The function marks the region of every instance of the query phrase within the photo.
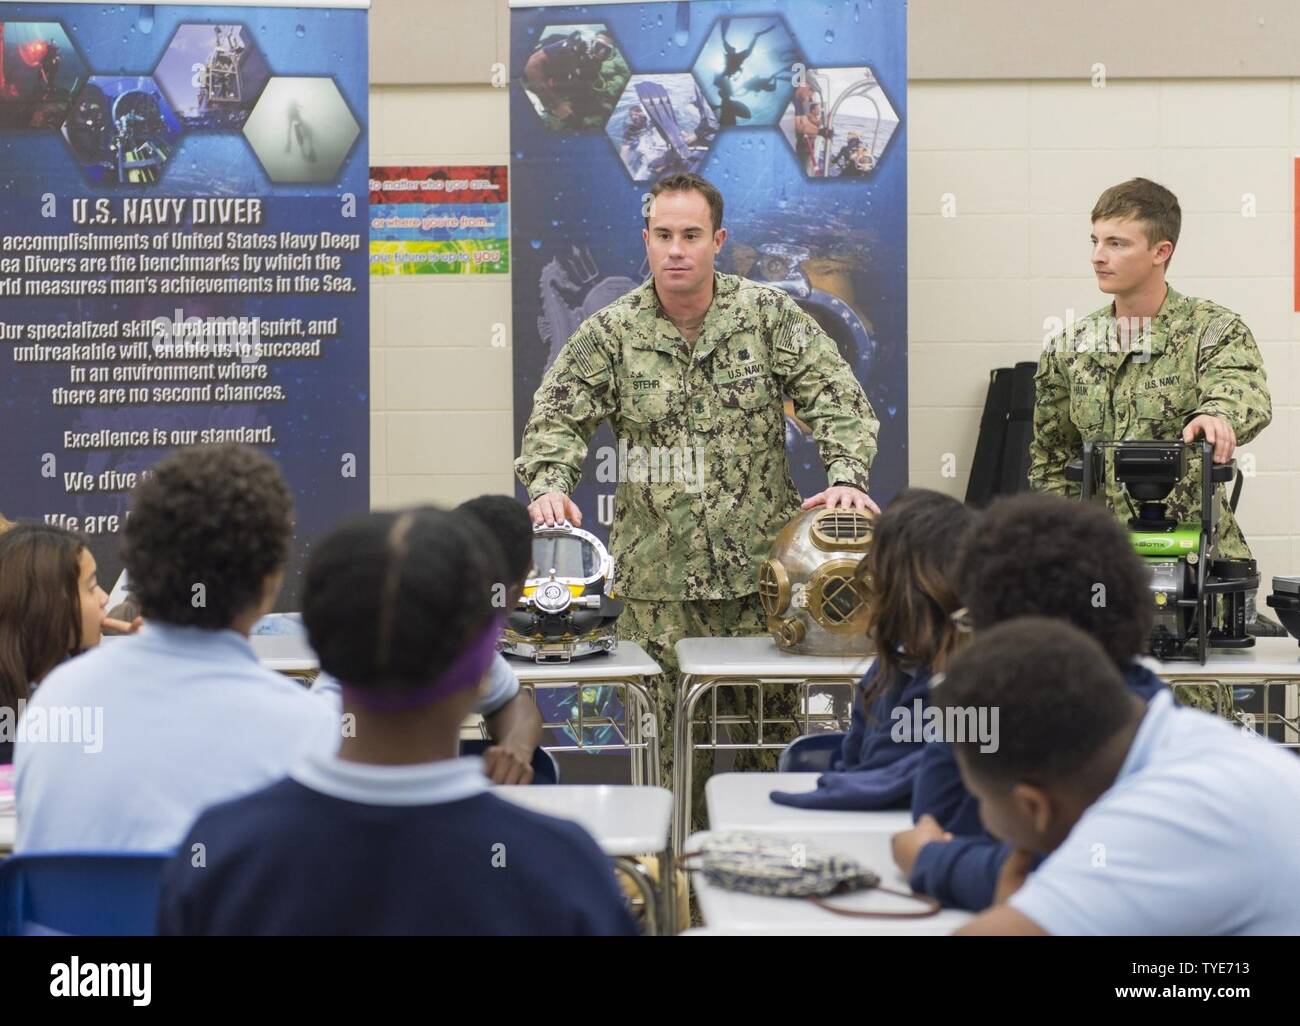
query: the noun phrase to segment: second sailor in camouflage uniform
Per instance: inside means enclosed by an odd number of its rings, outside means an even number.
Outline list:
[[[698,175],[676,175],[659,183],[646,237],[654,277],[582,322],[537,390],[515,469],[533,501],[535,522],[548,493],[564,500],[559,515],[578,513],[571,501],[593,432],[608,418],[619,441],[619,469],[611,542],[620,595],[628,604],[618,623],[620,637],[637,641],[665,670],[658,680],[661,745],[665,774],[672,765],[672,723],[679,671],[673,644],[686,635],[729,636],[767,633],[757,594],[757,573],[780,529],[804,507],[823,502],[875,509],[866,492],[879,426],[864,392],[832,341],[786,293],[712,268],[721,242],[721,196]],[[803,503],[790,475],[784,443],[783,393],[793,400],[796,415],[811,426],[833,487]],[[671,316],[661,299],[692,273],[704,297],[697,321]],[[765,693],[765,719],[794,717],[795,697],[789,688]],[[738,712],[751,703],[723,689],[719,711]],[[774,753],[739,758],[738,765],[774,767]]]
[[[1271,402],[1260,352],[1250,331],[1238,315],[1211,301],[1185,297],[1170,287],[1145,336],[1122,351],[1105,340],[1117,340],[1114,314],[1110,305],[1094,312],[1048,342],[1035,377],[1034,437],[1030,450],[1029,484],[1037,490],[1078,495],[1079,485],[1065,482],[1064,465],[1079,456],[1082,441],[1144,439],[1179,440],[1188,422],[1201,414],[1219,417],[1231,424],[1239,444],[1251,441],[1271,420]],[[1177,521],[1199,519],[1200,456],[1192,454],[1186,476],[1169,495],[1168,508]],[[1249,548],[1219,484],[1220,514],[1219,556],[1250,559]],[[1108,475],[1106,503],[1125,521],[1132,515],[1123,488]]]
[[[1065,464],[1080,456],[1082,441],[1205,439],[1214,443],[1214,462],[1230,460],[1237,445],[1251,442],[1271,421],[1271,401],[1261,355],[1249,328],[1237,314],[1213,302],[1184,296],[1165,283],[1165,272],[1180,230],[1181,214],[1177,200],[1168,190],[1142,178],[1107,189],[1093,210],[1093,265],[1101,291],[1115,295],[1117,300],[1048,338],[1038,365],[1028,483],[1034,489],[1077,497],[1080,485],[1065,481]],[[1169,516],[1181,521],[1199,519],[1201,457],[1193,453],[1186,475],[1168,496]],[[1219,556],[1250,559],[1250,549],[1219,484]],[[1125,523],[1133,514],[1123,488],[1116,481],[1108,463],[1105,501]],[[1210,707],[1204,696],[1192,704]]]

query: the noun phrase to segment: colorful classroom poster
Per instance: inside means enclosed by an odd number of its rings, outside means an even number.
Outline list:
[[[431,274],[504,274],[509,272],[508,167],[498,166],[377,167],[370,168],[370,267],[372,275]]]

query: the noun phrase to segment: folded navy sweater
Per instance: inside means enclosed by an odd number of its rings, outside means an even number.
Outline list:
[[[862,697],[875,680],[879,664],[875,660],[856,686],[851,725],[830,771],[821,775],[814,791],[795,793],[775,791],[770,796],[775,803],[804,808],[850,810],[874,810],[906,807],[912,795],[913,780],[926,749],[915,714],[927,705],[931,674],[927,668],[898,671],[890,685],[865,710]]]

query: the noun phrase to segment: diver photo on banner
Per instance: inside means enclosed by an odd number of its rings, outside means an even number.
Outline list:
[[[515,442],[518,447],[542,377],[581,322],[651,277],[643,236],[650,187],[667,174],[692,171],[711,181],[724,197],[726,238],[715,267],[783,291],[822,327],[864,389],[881,425],[869,493],[882,507],[907,483],[906,6],[903,0],[762,0],[676,0],[660,2],[531,5],[511,0],[511,153]],[[615,489],[631,462],[606,424],[593,437],[575,499],[587,528],[606,541],[613,518]],[[787,397],[785,433],[792,480],[805,497],[821,491],[829,484],[817,443]]]
[[[296,540],[278,609],[296,609],[306,543],[340,517],[369,509],[368,108],[367,0],[341,0],[299,8],[260,5],[0,3],[0,440],[0,513],[65,526],[86,534],[107,590],[120,578],[119,536],[128,512],[130,490],[157,461],[180,447],[241,441],[276,459],[295,497]]]

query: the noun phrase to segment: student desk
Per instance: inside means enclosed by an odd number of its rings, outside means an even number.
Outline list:
[[[887,836],[912,828],[911,814],[905,810],[871,811],[851,811],[797,808],[778,804],[769,799],[771,791],[802,792],[815,790],[818,773],[771,773],[751,772],[716,774],[707,781],[705,793],[710,827],[713,831],[750,830],[778,833],[813,831],[824,833],[884,832]]]
[[[304,634],[267,634],[263,635],[252,635],[249,640],[262,665],[274,671],[298,678],[309,685],[319,673],[319,663]]]
[[[590,833],[616,867],[633,882],[643,898],[649,932],[670,935],[675,932],[675,875],[670,840],[670,830],[673,796],[667,789],[657,787],[598,785],[515,786],[494,787],[495,795],[536,812],[574,821]],[[634,856],[652,853],[659,854],[659,882],[655,881]]]
[[[811,733],[814,724],[826,730],[847,730],[854,686],[868,668],[874,656],[835,657],[798,655],[782,651],[769,635],[747,637],[682,639],[674,646],[682,675],[677,693],[674,738],[674,790],[677,800],[674,828],[674,847],[678,852],[690,826],[694,752],[701,750],[783,750],[792,738],[770,739],[765,729],[776,724],[793,726],[797,734]],[[789,719],[769,720],[763,716],[762,696],[765,688],[797,689],[803,696],[803,713],[792,724]],[[720,687],[753,687],[759,695],[757,722],[746,716],[718,714],[716,693]],[[719,728],[742,725],[753,731],[753,741],[719,740]],[[836,695],[835,711],[814,713],[809,706],[812,694]]]
[[[577,702],[577,717],[543,724],[544,729],[570,729],[576,739],[574,744],[542,746],[551,752],[584,751],[628,751],[631,757],[631,783],[659,786],[660,770],[656,704],[646,682],[662,670],[635,642],[620,641],[615,652],[586,657],[569,663],[542,663],[506,657],[524,689],[578,690],[606,686],[620,689],[623,714],[621,718],[594,714],[583,700]],[[304,634],[278,635],[254,635],[249,639],[263,666],[310,683],[318,673],[319,663]],[[592,741],[591,732],[604,728],[611,730],[618,740],[602,744]],[[487,737],[480,719],[477,736]]]
[[[823,910],[805,899],[757,896],[724,890],[710,885],[701,872],[692,872],[692,884],[706,928],[713,934],[775,935],[940,935],[949,933],[973,918],[969,912],[942,909],[937,915],[912,919],[880,919],[844,917]],[[780,832],[794,844],[802,843],[853,857],[880,876],[883,886],[908,892],[906,880],[894,864],[890,851],[890,835],[884,831],[849,832],[806,829]],[[857,910],[886,911],[908,911],[921,908],[921,903],[872,890],[829,898],[835,906]],[[686,844],[686,852],[695,852],[709,833],[693,834]]]
[[[1246,649],[1211,649],[1204,665],[1189,660],[1151,661],[1154,672],[1170,683],[1232,686],[1237,684],[1258,683],[1263,686],[1263,708],[1261,714],[1237,712],[1237,720],[1251,723],[1246,717],[1254,717],[1253,727],[1258,733],[1267,735],[1267,727],[1280,723],[1286,727],[1282,744],[1300,749],[1300,643],[1289,636],[1282,638],[1257,638],[1254,646]],[[1271,710],[1271,693],[1277,685],[1283,688],[1283,710],[1280,714]],[[1216,702],[1223,708],[1223,699],[1216,695]]]

